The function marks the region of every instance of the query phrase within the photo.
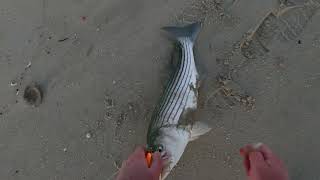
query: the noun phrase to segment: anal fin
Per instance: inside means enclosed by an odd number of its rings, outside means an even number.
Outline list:
[[[195,122],[192,126],[191,124],[191,134],[189,140],[190,141],[192,141],[198,139],[200,136],[205,134],[209,132],[212,128],[210,128],[207,124],[197,121],[199,122]]]

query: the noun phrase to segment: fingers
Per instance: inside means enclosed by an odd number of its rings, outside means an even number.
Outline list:
[[[262,153],[265,160],[269,160],[274,158],[274,154],[271,149],[267,146],[263,144],[257,149],[257,150]]]
[[[283,166],[283,162],[275,155],[269,147],[263,144],[264,145],[261,145],[258,149],[258,151],[262,153],[265,160],[269,166]]]
[[[254,151],[254,149],[253,145],[248,145],[244,146],[244,147],[240,149],[240,154],[243,158],[243,165],[248,176],[251,167],[250,165],[249,154]]]
[[[278,158],[277,157],[267,145],[260,143],[256,143],[258,144],[253,144],[247,145],[240,149],[240,153],[241,155],[244,159],[244,166],[247,172],[248,170],[249,172],[251,165],[252,167],[249,155],[254,152],[259,152],[261,153],[263,157],[263,161],[265,161],[269,166],[275,164],[280,164],[282,163],[280,159]]]
[[[243,165],[248,176],[252,167],[256,167],[255,166],[260,163],[257,161],[261,161],[262,164],[266,163],[264,161],[263,155],[261,153],[257,155],[256,153],[260,151],[258,150],[262,145],[262,143],[258,143],[256,144],[251,144],[247,145],[240,149],[240,154],[243,158]]]
[[[153,155],[152,163],[150,168],[152,172],[158,175],[161,173],[163,167],[163,163],[161,158],[161,154],[159,152],[155,152]]]
[[[136,148],[134,152],[135,153],[132,153],[129,157],[127,161],[129,161],[127,162],[133,161],[137,159],[145,159],[145,151],[143,147],[140,146]]]
[[[265,161],[262,153],[260,152],[253,152],[249,154],[250,168],[251,166],[251,168],[247,174],[249,176],[253,175],[251,174],[259,171],[260,171],[266,168],[267,166],[266,162]]]
[[[249,144],[250,145],[247,145],[240,149],[240,153],[243,157],[246,156],[251,152],[255,150],[253,145]]]
[[[249,158],[251,166],[255,166],[264,164],[265,163],[263,155],[261,152],[253,152],[249,154]]]
[[[249,156],[245,156],[247,157],[244,157],[243,161],[243,165],[245,169],[246,174],[249,175],[250,167],[251,169],[250,163]]]
[[[145,155],[145,150],[142,146],[138,146],[140,147],[137,147],[134,153],[133,153],[135,156],[141,158],[139,157],[144,157]]]

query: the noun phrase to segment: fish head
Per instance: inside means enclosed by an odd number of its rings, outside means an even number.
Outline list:
[[[154,144],[153,146],[155,150],[160,152],[163,162],[164,165],[163,170],[161,175],[161,179],[165,179],[174,167],[178,162],[182,155],[188,143],[190,136],[190,132],[184,129],[175,127],[165,127],[167,128],[162,128],[159,130],[159,134],[155,139]]]

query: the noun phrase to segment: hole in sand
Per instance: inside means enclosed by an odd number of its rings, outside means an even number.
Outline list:
[[[40,105],[42,101],[42,93],[41,89],[38,85],[32,84],[34,85],[30,85],[26,87],[24,91],[24,95],[23,97],[26,102],[31,105],[36,107]]]

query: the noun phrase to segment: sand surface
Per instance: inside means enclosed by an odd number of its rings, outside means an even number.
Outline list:
[[[319,130],[320,126],[320,25],[319,0],[103,0],[1,0],[0,5],[0,179],[7,180],[92,180],[113,179],[118,167],[121,163],[135,147],[146,142],[146,133],[152,112],[174,68],[170,58],[175,46],[160,29],[162,26],[184,24],[196,21],[202,21],[202,30],[196,43],[195,52],[202,78],[198,110],[194,118],[208,123],[213,129],[210,133],[189,144],[181,160],[168,179],[183,180],[197,179],[202,180],[244,180],[245,176],[238,151],[241,146],[254,142],[265,142],[286,162],[292,180],[319,180],[320,158]],[[23,100],[23,92],[26,86],[33,83],[39,84],[44,92],[42,104],[36,108],[27,105]]]

